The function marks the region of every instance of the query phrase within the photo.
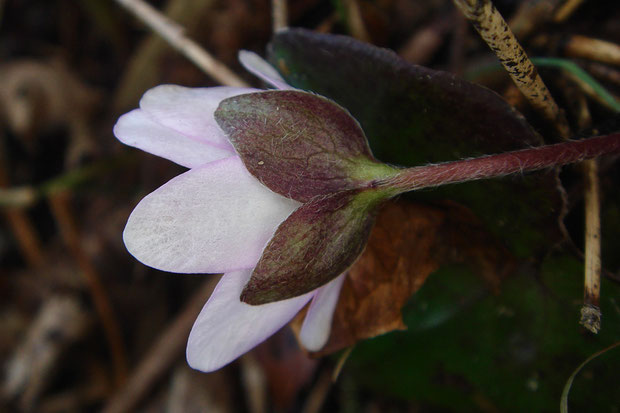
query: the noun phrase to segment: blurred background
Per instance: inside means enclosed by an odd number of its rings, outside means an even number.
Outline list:
[[[218,280],[216,276],[174,275],[147,268],[128,255],[120,238],[128,215],[141,198],[184,170],[168,161],[125,147],[113,137],[112,128],[119,115],[134,108],[145,91],[161,82],[201,87],[218,85],[115,2],[107,0],[0,0],[0,363],[0,411],[53,412],[123,411],[210,412],[358,412],[557,411],[564,384],[576,367],[590,355],[620,340],[620,290],[613,276],[619,271],[620,218],[617,165],[604,167],[603,250],[608,277],[603,280],[603,331],[597,336],[588,335],[577,325],[582,296],[582,263],[578,253],[550,248],[535,271],[522,262],[517,273],[497,286],[462,265],[445,266],[432,275],[402,311],[408,329],[361,342],[351,351],[314,359],[298,348],[294,333],[288,327],[234,363],[212,374],[202,374],[188,368],[183,355],[190,326]],[[395,51],[412,63],[447,70],[494,89],[519,108],[537,128],[545,128],[513,89],[504,73],[493,66],[494,57],[449,0],[293,0],[288,2],[289,24],[328,33],[346,34]],[[558,0],[503,0],[495,2],[529,51],[539,56],[557,56],[576,61],[614,94],[620,92],[620,58],[588,54],[591,38],[620,42],[620,7],[613,2],[591,1],[559,14],[566,3]],[[271,7],[269,0],[172,0],[149,2],[186,29],[187,34],[250,84],[261,85],[236,62],[239,48],[264,53],[272,32]],[[620,412],[619,352],[610,351],[586,366],[574,381],[570,405],[574,411]],[[555,72],[543,72],[576,130],[579,126],[573,105],[584,96]],[[583,234],[582,192],[569,190],[571,208],[566,222],[575,244],[581,245]],[[609,110],[595,101],[591,106],[593,123],[611,118]],[[565,178],[580,188],[575,172],[567,171]]]

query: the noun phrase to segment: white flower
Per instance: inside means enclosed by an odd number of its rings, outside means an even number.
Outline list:
[[[294,317],[301,308],[312,300],[300,334],[303,345],[311,351],[319,350],[326,343],[344,275],[305,295],[282,301],[258,306],[251,306],[240,301],[240,295],[265,247],[277,228],[300,204],[271,191],[250,175],[214,118],[214,112],[223,99],[240,94],[253,93],[256,89],[226,87],[190,88],[172,85],[162,85],[147,91],[140,102],[140,108],[121,116],[114,128],[114,134],[122,142],[190,168],[143,199],[136,207],[129,218],[123,236],[128,251],[144,264],[161,270],[180,273],[225,273],[198,317],[190,334],[186,353],[189,365],[201,371],[213,371],[229,363],[273,334]],[[279,89],[290,88],[273,68],[255,54],[243,51],[239,58],[248,70]]]

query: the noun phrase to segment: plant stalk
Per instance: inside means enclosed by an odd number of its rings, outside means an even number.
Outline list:
[[[601,257],[600,220],[600,189],[598,177],[598,164],[594,159],[583,163],[586,180],[586,186],[584,199],[586,206],[585,263],[585,273],[584,304],[581,310],[581,317],[580,324],[590,331],[595,334],[600,330],[602,316],[599,304],[600,294]]]
[[[373,186],[385,188],[401,193],[419,189],[469,181],[499,177],[515,173],[521,173],[564,165],[608,154],[620,153],[620,133],[613,134],[576,141],[571,141],[550,145],[457,161],[409,168],[403,170],[389,178],[375,182]]]

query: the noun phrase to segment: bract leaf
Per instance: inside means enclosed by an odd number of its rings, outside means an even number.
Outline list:
[[[296,210],[278,228],[266,248],[241,296],[241,300],[249,304],[258,305],[294,297],[313,290],[327,283],[349,268],[364,249],[374,221],[376,207],[380,202],[380,198],[370,191],[351,190],[313,199]]]
[[[326,98],[300,91],[268,91],[237,96],[222,101],[214,116],[218,123],[228,136],[249,171],[271,190],[280,194],[305,203],[316,196],[360,187],[369,180],[389,174],[395,170],[376,161],[370,150],[365,136],[357,121],[344,109]]]

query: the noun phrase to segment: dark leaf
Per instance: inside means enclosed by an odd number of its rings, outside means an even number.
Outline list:
[[[365,136],[358,123],[347,111],[328,99],[309,93],[297,91],[269,91],[238,96],[223,100],[215,114],[215,118],[222,129],[226,132],[249,171],[268,187],[278,193],[305,203],[316,196],[359,187],[369,180],[393,171],[393,169],[374,160]]]
[[[601,309],[604,315],[603,327],[598,335],[584,334],[578,326],[579,310],[583,300],[583,263],[568,256],[548,256],[544,261],[541,272],[531,271],[531,267],[522,267],[518,274],[505,280],[499,294],[488,294],[487,286],[461,266],[446,267],[433,274],[405,308],[403,317],[408,330],[359,343],[346,365],[351,375],[371,371],[372,375],[364,374],[363,383],[367,386],[403,398],[431,404],[436,411],[490,411],[513,412],[534,411],[547,412],[558,411],[562,389],[574,369],[587,357],[619,340],[620,336],[615,326],[620,322],[620,313],[617,309],[618,284],[602,278]],[[617,377],[620,353],[610,352],[591,362],[576,378],[571,393],[569,411],[607,411],[620,407],[616,386],[609,386]]]
[[[346,271],[364,249],[374,221],[374,212],[379,201],[373,192],[346,191],[315,199],[299,208],[280,225],[265,250],[241,296],[242,301],[255,305],[292,298],[316,289]]]
[[[541,143],[539,138],[520,114],[502,98],[492,91],[459,78],[452,74],[410,64],[391,51],[372,46],[344,36],[320,34],[302,29],[291,29],[277,33],[270,46],[270,60],[292,86],[315,92],[332,99],[349,110],[363,127],[375,156],[382,161],[407,166],[411,166],[503,151]]]
[[[327,96],[349,110],[362,126],[375,156],[382,161],[407,166],[413,166],[501,152],[541,144],[541,140],[520,114],[494,92],[461,79],[449,73],[437,71],[408,63],[391,51],[375,47],[344,36],[320,34],[301,29],[291,29],[277,33],[270,46],[270,59],[291,85]],[[562,203],[555,171],[542,173],[457,185],[406,195],[413,199],[454,200],[470,208],[518,257],[531,257],[545,251],[561,238],[558,221]]]

